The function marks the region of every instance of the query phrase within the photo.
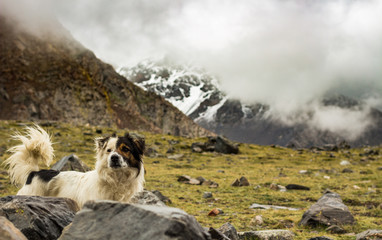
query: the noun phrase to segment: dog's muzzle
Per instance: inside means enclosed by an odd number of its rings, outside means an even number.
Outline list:
[[[122,167],[121,162],[121,160],[120,156],[116,155],[117,154],[113,154],[110,158],[110,167],[113,168],[118,168]]]

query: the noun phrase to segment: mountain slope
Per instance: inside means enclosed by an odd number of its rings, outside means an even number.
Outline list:
[[[93,53],[74,40],[70,35],[58,22],[52,19],[51,24],[54,30],[48,29],[39,35],[31,34],[26,29],[16,28],[18,22],[0,15],[0,119],[33,120],[41,119],[63,121],[78,124],[87,124],[113,126],[135,130],[142,130],[176,135],[193,136],[204,136],[211,133],[199,126],[181,112],[155,93],[147,92],[136,86],[117,73],[111,66],[97,59]]]
[[[316,113],[312,110],[303,114],[310,123],[300,121],[290,124],[286,124],[271,115],[271,106],[259,103],[255,104],[245,104],[237,100],[228,98],[219,88],[217,80],[197,69],[145,61],[132,68],[121,68],[119,72],[133,81],[147,91],[154,92],[162,96],[202,126],[216,133],[225,135],[230,138],[237,141],[266,145],[275,144],[285,146],[307,147],[324,145],[330,143],[338,143],[345,140],[353,146],[370,145],[377,145],[382,143],[382,113],[376,109],[370,109],[370,111],[364,111],[362,103],[341,95],[332,96],[322,99],[320,107],[325,110],[334,110],[356,112],[363,112],[369,115],[364,117],[372,120],[373,124],[367,127],[363,134],[354,139],[345,135],[354,135],[351,130],[346,130],[351,133],[332,132],[311,124]]]

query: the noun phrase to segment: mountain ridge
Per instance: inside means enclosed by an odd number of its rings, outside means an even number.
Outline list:
[[[155,93],[147,92],[138,87],[116,72],[112,66],[101,61],[89,50],[84,47],[70,36],[67,31],[58,23],[53,32],[47,31],[42,35],[34,35],[24,29],[17,28],[17,22],[4,16],[0,16],[0,119],[27,120],[52,120],[68,122],[76,124],[85,124],[110,126],[161,133],[194,137],[211,135],[212,133],[194,123],[192,120]]]
[[[176,66],[161,62],[154,62],[147,60],[133,67],[117,70],[147,91],[154,92],[162,96],[202,126],[218,134],[222,134],[235,141],[265,145],[274,144],[284,146],[306,147],[319,146],[327,144],[336,144],[344,141],[349,142],[352,146],[373,145],[378,145],[382,143],[382,113],[377,109],[371,108],[369,112],[365,111],[374,124],[367,126],[363,134],[357,138],[353,139],[329,130],[313,126],[300,120],[287,124],[271,115],[272,106],[260,103],[246,104],[236,99],[229,98],[219,87],[217,80],[201,70],[190,67]],[[319,107],[326,110],[357,111],[365,110],[365,106],[357,100],[339,94],[333,95],[324,96],[319,102]],[[313,109],[303,113],[304,120],[311,121],[315,113]]]

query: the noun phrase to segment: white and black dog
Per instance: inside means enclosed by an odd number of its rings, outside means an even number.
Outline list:
[[[54,155],[50,137],[47,132],[37,125],[26,128],[26,136],[18,134],[12,137],[23,143],[8,150],[13,154],[5,161],[9,168],[9,174],[12,182],[18,186],[22,186],[17,195],[38,195],[43,196],[66,197],[74,200],[78,203],[80,207],[88,200],[98,200],[100,199],[127,202],[137,193],[143,190],[144,182],[144,169],[142,160],[145,143],[143,138],[131,135],[127,133],[122,137],[113,136],[109,137],[95,139],[96,151],[96,159],[95,170],[83,173],[74,171],[39,170],[39,163],[43,163],[48,167],[52,161]]]

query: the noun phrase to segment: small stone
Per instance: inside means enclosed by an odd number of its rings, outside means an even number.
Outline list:
[[[218,173],[225,173],[225,171],[223,170],[217,170]]]
[[[236,187],[240,186],[240,182],[237,178],[231,185],[231,186],[235,186]]]
[[[196,178],[200,183],[201,184],[202,184],[207,181],[204,177],[200,176]]]
[[[213,196],[211,192],[204,192],[203,194],[203,198],[212,198]]]
[[[260,185],[256,185],[253,189],[256,190],[261,188],[261,186]]]
[[[271,186],[269,188],[273,190],[279,190],[279,188],[277,184],[273,183],[269,185]]]
[[[310,189],[310,188],[305,186],[294,184],[288,184],[286,187],[286,189],[291,190],[305,190],[309,191]]]
[[[242,176],[239,181],[240,182],[240,186],[249,186],[250,184],[248,180],[246,180],[248,179],[244,177],[244,176]]]
[[[264,223],[263,219],[261,215],[259,215],[255,216],[252,220],[251,218],[250,225],[256,226],[260,226]]]
[[[300,170],[299,173],[302,174],[307,174],[309,172],[306,170]]]
[[[167,154],[171,154],[175,153],[175,148],[171,146],[166,152]]]
[[[324,236],[318,236],[320,237],[315,237],[308,239],[311,240],[332,240],[334,239]]]
[[[293,240],[294,236],[294,233],[288,230],[264,230],[262,231],[256,231],[240,232],[238,233],[240,239],[250,239],[267,240],[271,239],[288,240]]]
[[[378,167],[377,170],[382,171],[382,166],[380,167]]]
[[[208,216],[216,216],[224,213],[222,209],[216,208],[212,209],[208,214]]]
[[[352,169],[348,168],[344,168],[342,171],[342,173],[353,173],[354,171]]]
[[[173,203],[172,202],[168,197],[163,195],[160,191],[156,190],[152,190],[154,191],[150,191],[157,196],[160,200],[167,204],[167,203],[169,204]]]
[[[155,164],[159,164],[161,162],[157,160],[152,162]]]
[[[191,177],[187,175],[181,175],[183,176],[179,176],[177,181],[180,182],[189,182],[191,179]]]
[[[179,159],[183,158],[184,154],[173,154],[175,155],[171,155],[167,157],[168,159],[175,160],[181,160]]]
[[[350,165],[350,162],[346,160],[344,160],[340,162],[340,165],[343,166]]]
[[[325,231],[326,231],[333,234],[342,234],[346,233],[346,230],[336,225],[332,225],[325,229]]]
[[[200,181],[196,179],[192,178],[191,178],[189,182],[188,183],[188,184],[195,185],[201,185]]]
[[[356,240],[381,240],[382,238],[382,230],[378,230],[372,229],[374,230],[367,230],[363,232],[356,235]]]
[[[325,174],[324,179],[330,179],[330,176],[326,176]]]
[[[353,185],[353,189],[359,190],[360,189],[361,189],[359,186],[355,185]]]

